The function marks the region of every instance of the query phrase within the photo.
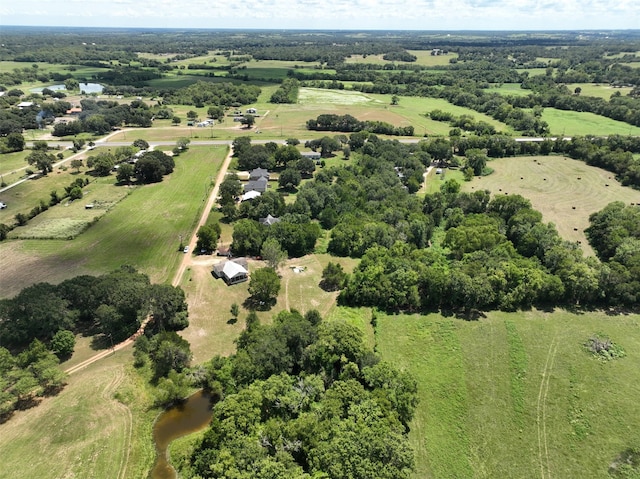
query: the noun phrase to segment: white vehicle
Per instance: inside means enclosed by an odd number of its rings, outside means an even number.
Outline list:
[[[1,202],[0,203],[0,209],[3,209],[7,207],[7,205],[5,203]]]
[[[185,246],[183,251],[185,252],[183,253],[188,253],[189,249],[189,247],[187,246]]]

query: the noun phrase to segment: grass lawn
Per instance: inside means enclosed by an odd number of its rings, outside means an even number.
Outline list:
[[[33,283],[35,274],[39,280],[56,282],[79,274],[101,274],[112,270],[126,263],[130,264],[149,275],[154,282],[168,282],[182,257],[178,249],[181,234],[186,238],[193,230],[204,199],[227,151],[225,146],[193,147],[176,159],[176,168],[173,174],[160,183],[140,187],[120,202],[89,229],[72,241],[54,240],[15,240],[0,243],[0,266],[3,272],[0,276],[0,290],[3,297],[12,296],[25,286]]]
[[[470,182],[462,182],[462,191],[470,191],[480,189],[489,189],[494,195],[507,194],[519,194],[529,199],[534,207],[542,213],[544,222],[553,222],[562,238],[571,241],[580,241],[586,254],[593,254],[584,234],[584,229],[589,226],[588,219],[589,215],[604,208],[609,202],[622,201],[628,203],[640,203],[640,192],[620,185],[613,177],[612,173],[602,169],[589,166],[583,162],[560,156],[548,157],[527,157],[505,158],[491,160],[487,165],[495,171],[486,177],[476,177]]]
[[[416,452],[417,467],[414,477],[460,478],[465,477],[496,478],[566,477],[597,478],[607,477],[607,468],[623,450],[640,445],[640,417],[637,413],[637,398],[640,393],[640,335],[638,315],[612,316],[597,312],[574,314],[563,311],[550,313],[531,311],[518,313],[489,312],[486,318],[476,322],[467,322],[434,314],[426,316],[378,316],[377,338],[379,351],[384,358],[413,374],[418,381],[420,402],[411,425],[410,439]],[[627,357],[605,363],[595,359],[581,346],[595,334],[607,335],[626,350]]]
[[[640,127],[633,126],[626,123],[588,112],[579,112],[560,110],[553,108],[545,108],[542,115],[542,119],[548,123],[552,134],[565,136],[588,135],[592,135],[603,136],[616,134],[625,136],[630,135],[640,135]]]

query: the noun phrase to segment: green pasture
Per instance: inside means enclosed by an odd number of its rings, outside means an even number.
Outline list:
[[[626,123],[588,112],[579,112],[564,110],[560,110],[553,108],[545,108],[542,115],[542,119],[548,123],[552,134],[564,136],[589,135],[603,136],[610,135],[640,135],[640,127],[633,126]]]
[[[611,202],[640,203],[640,192],[623,186],[614,178],[612,173],[602,169],[590,166],[581,161],[559,156],[519,157],[493,159],[487,165],[495,171],[491,174],[483,177],[476,177],[470,182],[462,182],[462,190],[469,192],[480,189],[488,189],[493,195],[518,194],[529,199],[534,207],[542,213],[544,221],[554,223],[560,235],[567,241],[580,242],[586,254],[593,254],[583,231],[590,225],[588,219],[591,214],[602,209]]]
[[[149,275],[154,282],[168,282],[182,258],[183,253],[178,251],[181,236],[188,239],[193,232],[199,214],[227,150],[226,146],[194,146],[176,158],[175,172],[160,183],[143,186],[135,189],[91,227],[72,241],[56,240],[13,240],[0,243],[0,265],[6,274],[0,275],[0,288],[3,296],[11,296],[25,286],[33,283],[33,275],[37,274],[41,281],[56,281],[80,274],[98,274],[108,272],[124,264],[129,264]]]
[[[83,188],[83,198],[72,201],[66,199],[30,220],[25,226],[15,228],[9,234],[9,239],[63,239],[74,238],[83,232],[89,225],[108,213],[121,200],[134,190],[127,187],[114,187],[112,177],[94,179],[90,184]],[[88,209],[84,206],[91,203],[94,208]]]
[[[528,72],[530,77],[544,75],[546,74],[546,68],[518,68],[515,70],[519,73],[523,73]],[[557,69],[554,69],[554,75],[556,70]]]
[[[10,181],[7,176],[15,173],[21,176],[25,173],[22,169],[26,167],[33,169],[26,161],[26,157],[32,152],[30,151],[26,150],[24,151],[0,154],[0,174],[8,185],[9,184],[14,181]],[[22,171],[15,171],[20,170]]]
[[[69,377],[68,384],[58,395],[45,399],[33,409],[18,412],[8,421],[0,426],[0,452],[2,459],[0,479],[12,479],[16,477],[63,478],[100,478],[129,479],[147,477],[156,453],[151,438],[153,421],[159,410],[150,407],[152,399],[149,389],[137,373],[132,372],[132,362],[131,347],[108,357]]]
[[[487,91],[490,93],[498,93],[503,95],[518,96],[527,96],[533,92],[530,90],[521,88],[520,83],[506,83],[504,84],[496,85],[492,85]]]
[[[577,83],[573,84],[567,84],[567,86],[571,92],[574,92],[577,87],[581,88],[580,96],[588,96],[602,98],[606,100],[609,100],[613,94],[617,92],[624,96],[628,95],[632,88],[626,87],[614,88],[607,84],[581,83]]]
[[[450,53],[447,55],[431,55],[431,50],[408,50],[409,53],[416,56],[417,58],[416,62],[399,62],[388,61],[383,59],[383,54],[375,55],[369,55],[365,56],[361,55],[352,55],[345,59],[345,63],[377,64],[382,66],[388,64],[418,65],[427,67],[440,66],[445,66],[450,64],[450,59],[459,57],[456,53]]]
[[[468,477],[491,478],[573,477],[588,478],[604,478],[611,463],[626,449],[640,446],[640,417],[637,413],[637,398],[640,393],[640,371],[637,367],[640,356],[640,315],[609,316],[600,312],[569,313],[565,311],[546,312],[534,311],[514,313],[491,312],[478,321],[469,322],[436,314],[426,316],[378,314],[377,347],[383,358],[414,375],[418,382],[420,402],[410,426],[410,438],[416,453],[417,468],[413,477],[462,478]],[[583,344],[595,334],[606,335],[625,349],[627,357],[602,363],[584,350]]]
[[[193,140],[220,139],[229,139],[248,134],[267,139],[284,139],[292,137],[309,139],[324,136],[327,132],[312,132],[306,129],[306,121],[321,114],[349,114],[361,120],[375,120],[388,122],[396,126],[415,126],[415,136],[421,137],[425,135],[447,135],[451,128],[448,123],[433,121],[424,114],[435,109],[447,110],[456,115],[469,115],[476,119],[494,125],[498,131],[512,132],[508,126],[485,115],[466,108],[453,105],[443,99],[410,97],[400,97],[398,105],[391,106],[391,95],[369,94],[346,90],[330,90],[310,88],[301,88],[297,104],[272,104],[267,102],[277,85],[262,87],[262,92],[256,103],[250,106],[257,108],[258,114],[254,128],[248,131],[229,117],[212,127],[200,128],[187,126],[186,113],[190,110],[196,111],[201,119],[206,118],[207,107],[197,108],[186,105],[168,105],[183,121],[177,126],[172,126],[170,120],[157,120],[154,128],[122,131],[110,137],[109,141],[129,141],[139,137],[148,141],[172,141],[184,136]]]

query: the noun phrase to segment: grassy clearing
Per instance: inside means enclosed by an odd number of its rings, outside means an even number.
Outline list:
[[[619,135],[640,135],[640,127],[633,126],[623,122],[610,119],[602,116],[587,112],[579,112],[560,110],[553,108],[545,108],[542,115],[542,119],[548,123],[552,134],[565,136],[588,135],[593,135],[602,136],[618,134]]]
[[[419,382],[419,405],[411,425],[410,438],[416,454],[416,477],[460,478],[474,476],[468,457],[469,439],[466,419],[470,405],[467,395],[466,378],[458,331],[463,323],[433,315],[427,317],[398,315],[390,317],[379,313],[377,330],[378,350],[383,358],[412,373]]]
[[[244,322],[248,312],[242,305],[248,297],[248,282],[228,286],[221,280],[217,280],[212,276],[211,271],[214,263],[224,259],[205,256],[198,258],[186,274],[181,285],[186,293],[189,306],[190,326],[181,333],[190,343],[194,356],[194,362],[204,362],[216,354],[232,354],[235,350],[234,342],[244,327]],[[334,316],[333,310],[337,293],[324,292],[319,286],[322,270],[329,261],[338,262],[350,273],[357,262],[350,258],[334,258],[325,254],[317,254],[289,260],[279,270],[281,277],[281,289],[275,306],[269,311],[259,311],[258,316],[263,321],[269,321],[272,316],[285,309],[296,309],[303,314],[312,309],[317,309],[323,317]],[[240,306],[239,320],[234,322],[229,310],[234,302]],[[249,272],[265,266],[264,262],[251,260],[249,264]],[[301,266],[305,270],[299,273],[293,272],[292,266]],[[224,229],[222,242],[226,244]]]
[[[453,53],[448,55],[439,55],[437,56],[431,55],[431,51],[423,50],[408,50],[408,52],[416,56],[417,58],[416,62],[396,62],[388,61],[383,59],[383,54],[375,55],[368,55],[364,57],[361,55],[353,55],[345,59],[345,63],[361,63],[377,64],[381,66],[389,64],[418,65],[430,67],[435,66],[445,66],[450,64],[450,59],[459,57],[458,55]]]
[[[521,88],[520,83],[506,83],[504,84],[496,85],[492,85],[488,91],[491,93],[498,93],[503,95],[518,96],[527,96],[533,92],[530,90]]]
[[[83,189],[84,198],[73,201],[66,200],[35,217],[25,226],[16,228],[9,233],[9,238],[18,239],[68,239],[75,238],[93,223],[106,214],[121,200],[135,190],[125,187],[114,187],[112,178],[100,178],[95,180]],[[85,208],[85,204],[94,204],[92,209]]]
[[[609,100],[613,94],[617,92],[624,96],[628,95],[632,88],[628,87],[614,88],[607,84],[581,83],[576,83],[574,84],[567,84],[567,86],[571,92],[574,92],[577,87],[581,88],[580,96],[589,96],[602,98],[606,100]]]
[[[597,478],[606,477],[608,466],[622,450],[640,443],[640,424],[635,399],[640,391],[640,372],[635,366],[640,358],[640,317],[636,315],[610,317],[600,313],[576,314],[559,311],[552,313],[533,311],[520,313],[490,313],[479,322],[465,322],[436,315],[422,316],[381,316],[378,320],[378,349],[384,357],[413,373],[418,378],[421,402],[411,425],[410,437],[415,448],[418,468],[414,477],[572,477]],[[585,353],[582,344],[595,331],[603,331],[635,355],[607,363],[598,362]],[[514,406],[512,384],[514,351],[521,362],[526,359],[526,373],[522,381],[523,410],[520,422]],[[521,340],[521,347],[514,347],[514,329]]]
[[[4,424],[0,424],[0,453],[3,459],[3,465],[0,469],[0,478],[12,479],[16,477],[44,477],[69,478],[74,477],[115,478],[120,479],[146,477],[154,457],[154,450],[151,438],[151,425],[157,411],[149,408],[151,401],[147,387],[131,369],[132,357],[130,349],[120,351],[70,377],[69,383],[59,395],[46,399],[34,409],[18,413]]]
[[[580,241],[586,254],[593,254],[584,234],[584,229],[589,226],[588,219],[589,215],[600,210],[609,203],[615,201],[622,201],[628,204],[640,202],[640,192],[623,186],[613,178],[612,173],[602,169],[589,166],[583,162],[558,156],[548,157],[523,157],[494,159],[487,164],[495,171],[491,175],[474,179],[470,182],[462,182],[462,190],[489,189],[494,195],[507,194],[518,194],[530,199],[534,208],[542,212],[544,221],[554,223],[559,233],[564,239],[574,242]]]

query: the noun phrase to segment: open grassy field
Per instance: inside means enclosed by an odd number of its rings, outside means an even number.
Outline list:
[[[530,90],[521,88],[520,83],[506,83],[498,85],[492,85],[487,91],[490,93],[498,93],[503,95],[516,96],[527,96],[533,92]]]
[[[570,136],[583,135],[599,135],[603,136],[616,134],[623,135],[640,135],[640,127],[633,126],[626,123],[591,113],[587,112],[579,112],[560,110],[553,108],[545,108],[541,118],[549,124],[552,135]]]
[[[345,59],[345,63],[361,63],[378,64],[381,66],[394,63],[406,65],[437,66],[442,66],[449,65],[450,59],[459,57],[454,52],[447,55],[431,55],[431,50],[408,50],[409,53],[416,56],[417,58],[416,62],[396,62],[388,61],[383,59],[383,54],[375,55],[368,55],[364,57],[361,55],[353,55]]]
[[[94,225],[72,241],[56,240],[14,240],[0,243],[0,293],[3,297],[12,296],[25,286],[33,283],[36,276],[39,281],[57,281],[80,274],[98,274],[110,271],[125,263],[130,264],[149,275],[154,282],[167,282],[181,259],[182,253],[178,249],[181,234],[185,238],[192,232],[199,212],[226,152],[226,146],[200,147],[195,146],[177,158],[175,172],[162,182],[138,188],[121,201]]]
[[[0,426],[0,454],[2,458],[1,479],[14,479],[18,477],[46,478],[106,478],[121,479],[146,477],[155,455],[151,437],[152,422],[158,411],[149,407],[151,402],[148,388],[140,377],[131,371],[132,357],[130,348],[118,352],[69,377],[68,384],[59,395],[42,400],[41,404],[30,410],[17,412],[10,420]]]
[[[640,356],[640,319],[639,315],[609,316],[603,313],[572,314],[564,311],[549,312],[532,311],[517,313],[492,312],[478,322],[467,322],[434,314],[428,316],[378,315],[377,342],[378,350],[384,358],[413,374],[418,379],[420,402],[411,425],[410,439],[416,452],[417,468],[414,477],[461,478],[533,478],[537,477],[604,478],[610,465],[623,450],[640,445],[640,417],[637,413],[637,398],[640,393],[640,371],[637,367]],[[595,334],[606,335],[625,349],[627,357],[602,363],[585,351],[582,345]]]
[[[88,227],[92,223],[108,213],[121,200],[134,191],[135,188],[121,187],[114,187],[112,178],[96,178],[90,184],[83,189],[83,198],[73,201],[65,200],[30,220],[25,226],[17,227],[9,233],[8,237],[12,239],[63,239],[74,238]],[[94,208],[88,209],[84,206],[91,203]]]
[[[542,212],[544,222],[554,222],[558,231],[563,238],[570,241],[580,241],[586,254],[593,254],[584,234],[584,229],[589,225],[588,220],[589,215],[600,210],[609,203],[615,201],[622,201],[628,204],[640,202],[640,192],[620,185],[609,171],[587,165],[583,162],[560,156],[528,157],[504,158],[491,160],[487,165],[495,170],[491,175],[474,179],[470,182],[462,182],[463,191],[489,189],[493,195],[510,194],[519,194],[529,199],[534,208]]]
[[[617,92],[626,97],[633,88],[627,87],[614,88],[607,84],[583,83],[576,83],[574,84],[567,84],[567,86],[571,92],[574,92],[577,87],[581,88],[580,96],[589,96],[602,98],[608,101],[612,95]]]

